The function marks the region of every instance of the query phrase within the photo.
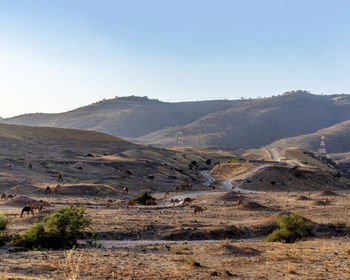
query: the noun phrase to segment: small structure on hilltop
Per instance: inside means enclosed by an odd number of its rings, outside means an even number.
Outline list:
[[[327,154],[325,143],[325,138],[323,135],[321,138],[320,146],[318,152],[319,155],[322,156],[326,156]]]

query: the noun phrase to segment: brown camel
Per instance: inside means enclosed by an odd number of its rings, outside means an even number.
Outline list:
[[[156,205],[157,205],[156,201],[154,199],[150,199],[145,202],[145,206]]]
[[[164,197],[165,198],[169,196],[170,194],[170,192],[165,192]]]
[[[171,205],[175,205],[175,204],[180,202],[180,200],[178,199],[171,199],[170,204]]]
[[[127,208],[131,206],[134,206],[138,204],[139,203],[135,200],[131,200],[127,203],[126,208]]]
[[[22,210],[20,217],[23,217],[23,213],[26,212],[27,212],[27,215],[29,215],[30,211],[34,217],[34,214],[33,209],[29,206],[25,206]]]
[[[58,174],[57,180],[59,181],[57,182],[63,182],[63,178],[62,174]]]
[[[207,210],[206,206],[205,208],[199,207],[201,206],[196,206],[194,209],[193,215],[197,215],[197,213],[201,213],[206,210]]]
[[[189,198],[191,197],[186,197],[183,201],[183,203],[190,203],[196,199]]]
[[[75,166],[74,168],[81,172],[83,172],[83,167],[79,166]]]
[[[61,192],[62,188],[62,186],[61,185],[57,185],[54,189],[53,192],[56,193],[57,193]]]
[[[109,206],[111,206],[114,201],[113,199],[108,199],[107,204]]]
[[[52,191],[50,187],[51,186],[47,186],[45,190],[45,194],[51,194],[52,192]]]
[[[16,196],[17,195],[13,195],[9,194],[7,197],[7,199],[11,200],[15,198]]]

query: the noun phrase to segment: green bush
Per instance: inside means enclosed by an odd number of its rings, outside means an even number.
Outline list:
[[[265,240],[267,242],[272,242],[281,241],[287,243],[292,243],[298,240],[304,239],[308,237],[314,236],[314,231],[313,233],[314,225],[310,222],[305,220],[303,217],[296,213],[292,213],[289,215],[281,215],[277,217],[278,225],[279,228],[273,231]]]
[[[4,214],[0,214],[0,234],[1,234],[6,230],[8,223],[9,225],[9,221],[8,219]]]
[[[73,207],[63,207],[58,209],[57,209],[51,214],[47,216],[40,222],[38,222],[28,228],[23,235],[16,235],[12,240],[12,245],[32,249],[57,249],[65,247],[73,248],[77,243],[77,239],[79,232],[91,225],[91,218],[85,216],[85,208],[81,207],[77,208]]]
[[[9,223],[9,221],[7,217],[3,214],[0,214],[0,246],[4,245],[5,243],[3,236],[3,235],[6,230]]]
[[[243,159],[238,157],[233,157],[235,158],[232,158],[228,160],[227,159],[227,163],[240,163],[244,161]]]
[[[139,203],[137,204],[145,205],[147,200],[155,199],[153,197],[149,195],[147,191],[144,191],[140,193],[137,197],[133,199],[133,201],[137,201]]]

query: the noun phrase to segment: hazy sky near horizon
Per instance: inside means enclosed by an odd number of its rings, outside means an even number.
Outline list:
[[[106,98],[129,95],[145,95],[167,101],[197,100],[268,96],[296,89],[304,89],[316,93],[349,93],[350,47],[350,0],[295,0],[291,1],[275,0],[133,0],[0,0],[0,116],[5,117],[32,112],[62,112]]]

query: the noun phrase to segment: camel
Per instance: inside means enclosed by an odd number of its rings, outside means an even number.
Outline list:
[[[17,196],[15,195],[8,194],[10,195],[6,196],[8,197],[6,198],[11,200],[15,198]]]
[[[4,192],[1,196],[1,200],[5,200],[6,202],[7,198],[7,197],[5,193]]]
[[[107,204],[109,206],[111,206],[114,201],[113,199],[108,199]]]
[[[32,210],[34,214],[35,210],[38,210],[39,213],[42,212],[42,208],[41,205],[39,205],[36,201],[32,201],[29,206]]]
[[[58,182],[63,182],[63,176],[60,174],[59,173],[57,178]]]
[[[133,206],[137,205],[138,202],[135,200],[131,200],[127,203],[126,208],[127,208],[131,206]]]
[[[129,192],[127,191],[129,191],[127,187],[123,187],[122,190],[122,192],[127,193]]]
[[[45,190],[45,194],[51,194],[52,192],[52,191],[50,187],[51,186],[47,186]]]
[[[186,203],[190,203],[196,199],[189,198],[191,197],[186,197],[183,201],[184,205]]]
[[[42,208],[49,207],[53,207],[49,202],[40,200],[39,202]]]
[[[119,171],[117,167],[115,167],[114,170],[114,175],[116,176],[118,172]]]
[[[194,209],[193,215],[197,215],[197,213],[200,213],[208,209],[205,207],[206,208],[199,207],[201,206],[196,206]]]
[[[34,217],[34,214],[33,209],[29,206],[25,206],[22,210],[20,217],[23,217],[23,213],[26,212],[27,212],[27,214],[28,216],[30,211]]]
[[[83,167],[79,166],[75,166],[74,168],[81,172],[83,172]]]
[[[192,184],[188,183],[182,183],[181,186],[181,190],[187,190],[185,189],[192,190]]]
[[[170,195],[170,192],[165,192],[164,197],[165,198]]]
[[[58,193],[62,190],[62,186],[61,185],[57,185],[54,189],[53,191],[54,193]]]
[[[180,200],[178,199],[171,199],[170,204],[171,205],[175,205],[175,204],[180,202]]]
[[[154,199],[150,199],[146,201],[145,204],[147,206],[153,205],[157,205],[156,201]]]

